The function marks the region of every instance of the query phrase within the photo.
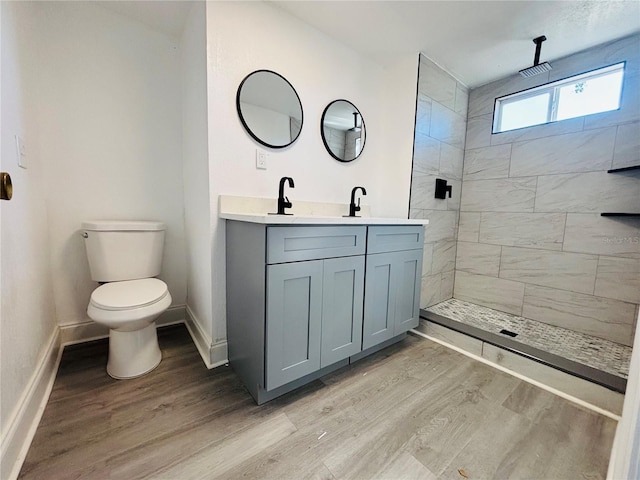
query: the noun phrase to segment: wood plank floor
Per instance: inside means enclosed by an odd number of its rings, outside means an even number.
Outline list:
[[[155,371],[138,379],[117,382],[106,375],[107,341],[99,341],[66,348],[50,399],[21,472],[20,479],[389,479],[464,479],[463,473],[470,479],[548,479],[605,478],[616,422],[430,341],[410,335],[404,341],[264,405],[257,406],[229,367],[206,370],[184,326],[180,325],[158,330],[164,360]]]

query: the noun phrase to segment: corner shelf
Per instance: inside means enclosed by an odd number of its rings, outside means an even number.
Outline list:
[[[626,171],[635,170],[640,170],[640,165],[633,165],[635,166],[630,166],[626,167],[618,168],[607,170],[607,173],[614,173]]]
[[[600,215],[604,217],[635,217],[640,218],[640,213],[633,213],[613,212],[604,212],[600,214]]]
[[[600,216],[607,217],[625,217],[640,218],[640,213],[616,212],[603,212]],[[640,170],[640,165],[634,165],[632,166],[624,167],[607,170],[607,173],[614,173],[635,170]]]

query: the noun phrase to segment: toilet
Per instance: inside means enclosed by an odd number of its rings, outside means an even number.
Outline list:
[[[165,283],[154,277],[160,274],[164,242],[165,226],[161,222],[145,221],[100,221],[83,221],[82,230],[92,279],[103,284],[92,292],[87,312],[92,320],[109,328],[109,348],[107,372],[111,377],[118,379],[134,378],[150,372],[160,363],[162,356],[158,344],[155,319],[171,305],[171,296]]]

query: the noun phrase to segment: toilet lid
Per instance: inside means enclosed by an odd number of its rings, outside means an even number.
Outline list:
[[[123,310],[142,307],[158,302],[168,294],[168,289],[166,284],[161,280],[154,278],[141,279],[122,281],[107,283],[94,290],[91,296],[91,303],[97,307],[106,310]]]

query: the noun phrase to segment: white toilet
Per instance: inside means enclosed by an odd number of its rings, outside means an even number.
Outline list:
[[[91,319],[110,328],[108,365],[106,370],[110,376],[117,379],[126,379],[141,376],[153,370],[161,361],[161,354],[158,344],[155,319],[171,305],[171,296],[165,283],[155,277],[160,273],[164,241],[165,227],[161,222],[141,221],[87,221],[82,223],[82,234],[84,238],[92,279],[103,284],[93,291],[87,313]]]

